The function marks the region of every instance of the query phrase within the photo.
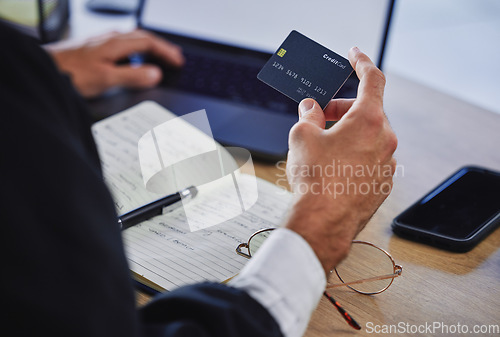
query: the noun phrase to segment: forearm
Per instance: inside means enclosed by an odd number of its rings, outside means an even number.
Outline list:
[[[351,213],[341,211],[343,207],[340,202],[335,202],[321,195],[310,195],[300,196],[294,205],[286,222],[285,227],[297,233],[309,244],[316,255],[324,270],[327,276],[333,268],[344,259],[348,252],[352,241],[357,232],[358,224],[358,220],[351,216]],[[339,209],[339,212],[331,212],[335,208]]]

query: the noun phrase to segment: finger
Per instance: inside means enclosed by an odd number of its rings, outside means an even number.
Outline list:
[[[116,61],[124,58],[131,54],[140,52],[145,53],[149,53],[172,65],[179,66],[184,63],[184,58],[182,54],[182,49],[178,46],[145,31],[139,30],[120,35],[110,39],[106,44],[108,45],[106,49],[110,58],[114,61]]]
[[[397,162],[396,158],[392,157],[391,158],[388,165],[390,165],[391,169],[391,170],[392,175],[393,177],[396,172],[397,166]]]
[[[108,40],[113,37],[115,37],[124,33],[120,33],[119,31],[114,30],[105,33],[90,37],[85,41],[93,43],[96,42],[102,42]]]
[[[108,88],[115,86],[119,86],[131,88],[147,88],[152,87],[159,83],[162,77],[161,69],[156,66],[150,65],[144,65],[139,67],[133,66],[116,66],[110,67],[107,77],[107,84]]]
[[[350,109],[352,105],[355,101],[355,99],[334,99],[329,102],[324,111],[325,119],[328,121],[336,121],[340,120],[345,113]]]
[[[385,78],[383,74],[373,63],[368,56],[360,51],[357,47],[353,47],[349,52],[349,60],[357,75],[360,81],[358,88],[357,99],[360,104],[382,104],[385,84]]]
[[[323,111],[319,105],[315,100],[310,98],[306,98],[300,102],[299,107],[299,123],[305,123],[305,122],[314,124],[321,128],[325,128],[325,116]]]

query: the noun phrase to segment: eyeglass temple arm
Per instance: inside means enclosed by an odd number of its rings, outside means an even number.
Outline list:
[[[249,247],[247,243],[241,243],[237,246],[236,251],[237,254],[246,258],[250,258],[252,257],[248,254],[240,250],[243,248],[246,248],[249,252]]]
[[[367,282],[381,280],[398,277],[402,274],[402,267],[396,264],[395,268],[395,272],[392,274],[384,275],[360,280],[342,283],[330,285],[325,288],[334,288],[338,287],[352,285]]]
[[[328,299],[336,308],[342,316],[350,326],[357,330],[361,330],[361,326],[350,316],[334,298],[325,291],[324,292],[324,296],[328,298]],[[237,246],[236,251],[236,253],[241,256],[248,258],[251,258],[250,254],[245,253],[240,249],[244,248],[248,250],[249,253],[249,247],[248,243],[241,243]],[[343,284],[341,285],[345,285],[347,284]]]
[[[325,291],[323,296],[327,297],[330,302],[335,306],[338,311],[346,321],[351,327],[357,330],[361,330],[361,327],[342,307],[332,296]]]

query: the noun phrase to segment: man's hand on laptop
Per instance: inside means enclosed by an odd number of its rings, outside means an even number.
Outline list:
[[[152,87],[159,83],[162,77],[162,72],[159,67],[151,64],[117,64],[118,61],[122,60],[135,53],[149,54],[169,65],[180,66],[184,63],[184,58],[180,47],[143,30],[137,30],[127,33],[113,32],[90,39],[79,45],[71,45],[67,43],[53,44],[45,47],[52,56],[61,71],[70,74],[73,83],[81,95],[85,97],[95,97],[109,89],[117,86],[131,88],[147,88]]]
[[[286,226],[303,236],[316,253],[326,272],[331,270],[347,255],[352,240],[362,229],[391,191],[396,164],[393,154],[397,145],[397,139],[383,111],[384,76],[368,57],[354,47],[349,53],[349,59],[360,80],[357,99],[333,99],[323,112],[318,103],[311,99],[304,99],[299,106],[299,120],[290,132],[287,168],[287,175],[292,189],[296,195],[296,201]],[[339,120],[334,126],[325,130],[325,120]]]

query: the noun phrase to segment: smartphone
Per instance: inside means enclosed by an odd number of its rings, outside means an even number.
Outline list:
[[[393,221],[392,226],[393,232],[402,237],[425,243],[451,251],[466,252],[474,247],[500,224],[500,173],[480,167],[468,166],[460,169],[422,198],[399,215]]]

